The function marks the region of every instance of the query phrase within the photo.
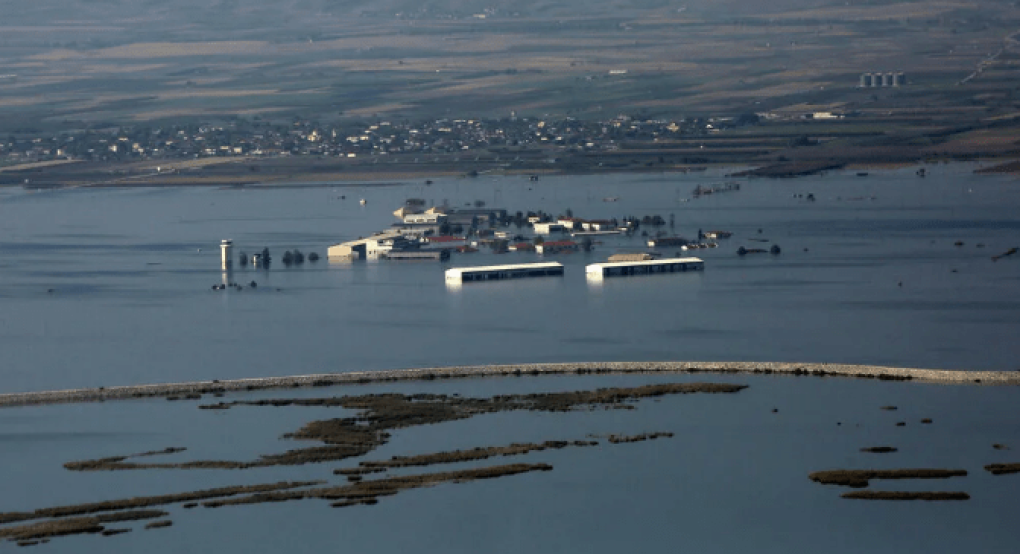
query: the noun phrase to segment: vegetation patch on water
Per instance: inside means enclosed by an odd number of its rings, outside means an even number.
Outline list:
[[[375,480],[363,481],[346,485],[300,490],[254,494],[241,497],[204,502],[202,505],[208,508],[307,499],[313,498],[337,501],[341,503],[377,501],[379,497],[394,495],[404,490],[433,486],[444,482],[464,483],[477,480],[494,478],[536,471],[548,471],[554,468],[548,464],[529,464],[519,463],[456,471],[399,476]]]
[[[318,441],[324,446],[296,449],[247,461],[210,460],[170,463],[142,463],[125,461],[132,456],[120,456],[66,463],[65,468],[80,471],[157,469],[244,469],[337,461],[364,455],[389,441],[391,430],[470,418],[477,415],[509,411],[567,412],[582,409],[633,407],[629,402],[652,397],[680,394],[705,393],[736,393],[747,385],[710,383],[673,383],[626,388],[606,388],[588,391],[495,396],[488,398],[471,398],[434,394],[379,394],[307,399],[271,399],[223,403],[200,407],[226,409],[240,406],[259,407],[332,407],[361,410],[353,417],[312,421],[300,429],[283,436],[288,439]]]
[[[76,534],[101,533],[109,535],[109,531],[124,532],[120,530],[109,530],[104,527],[103,523],[109,523],[159,518],[168,515],[166,511],[154,510],[138,510],[125,512],[85,517],[74,517],[0,529],[0,538],[6,538],[15,542],[32,541],[52,537]]]
[[[465,419],[478,415],[512,411],[569,412],[581,410],[632,408],[635,401],[668,395],[703,393],[737,393],[747,385],[710,383],[666,383],[626,388],[620,387],[581,391],[504,395],[480,399],[438,394],[381,394],[305,399],[272,399],[214,404],[203,408],[230,409],[238,407],[332,407],[356,411],[355,416],[312,421],[283,438],[318,441],[323,445],[264,456],[252,461],[195,461],[172,463],[137,462],[133,459],[181,453],[187,449],[179,447],[65,463],[64,468],[75,471],[99,471],[156,469],[236,469],[327,462],[365,455],[388,441],[393,430]],[[424,474],[365,479],[373,474],[396,468],[479,461],[496,456],[522,455],[543,450],[600,445],[596,440],[550,441],[534,443],[518,443],[408,456],[394,456],[388,460],[360,462],[359,467],[333,470],[334,475],[348,477],[345,484],[321,486],[325,481],[307,481],[220,488],[168,495],[140,497],[19,512],[0,513],[0,525],[49,518],[53,521],[0,528],[0,537],[20,542],[45,540],[53,536],[93,533],[111,535],[129,532],[130,528],[107,529],[103,523],[143,518],[154,519],[169,515],[162,511],[137,509],[175,503],[186,509],[201,506],[208,508],[307,499],[329,500],[334,508],[377,504],[379,499],[402,491],[450,482],[460,483],[553,469],[546,463],[520,463]],[[612,445],[674,436],[670,431],[630,435],[606,435]],[[146,530],[171,526],[170,519],[146,524]],[[124,509],[136,511],[110,514]]]
[[[899,451],[896,447],[884,446],[878,446],[876,447],[869,447],[861,448],[861,452],[874,453],[891,453]]]
[[[236,486],[202,490],[184,493],[132,498],[39,509],[31,512],[12,512],[0,513],[0,524],[5,524],[49,518],[61,518],[124,510],[134,510],[141,508],[232,496],[242,494],[260,493],[318,485],[324,481],[300,481],[244,486]],[[104,515],[103,518],[114,518],[153,512],[136,511],[118,515]],[[0,536],[4,536],[14,528],[0,529]],[[148,517],[159,517],[166,514],[160,512]],[[106,521],[122,521],[125,519],[107,519]]]
[[[608,437],[608,441],[613,444],[631,443],[657,439],[661,437],[672,438],[675,434],[671,432],[655,432],[629,436],[623,435],[611,435]]]
[[[846,486],[856,488],[863,488],[868,486],[870,479],[941,479],[968,475],[967,471],[960,469],[928,469],[899,469],[877,470],[873,469],[853,470],[840,469],[815,472],[810,474],[809,478],[813,481],[823,484]]]
[[[994,464],[986,465],[985,469],[994,475],[999,475],[1016,473],[1020,473],[1020,463],[1010,463],[1008,464]]]
[[[335,470],[334,474],[353,476],[371,472],[380,472],[390,468],[396,468],[467,462],[482,460],[497,456],[507,456],[522,455],[537,451],[542,451],[550,449],[561,449],[570,446],[593,446],[598,445],[598,441],[546,441],[542,443],[516,443],[506,446],[480,447],[464,450],[459,450],[411,456],[395,456],[389,460],[381,461],[366,461],[360,462],[361,467],[357,468]]]

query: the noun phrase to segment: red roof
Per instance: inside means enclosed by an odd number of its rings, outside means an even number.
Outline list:
[[[576,242],[567,240],[569,241],[547,241],[543,243],[543,247],[555,247],[564,246],[562,247],[571,246],[576,246],[577,244]]]
[[[461,242],[465,240],[465,239],[461,237],[447,236],[433,236],[428,238],[428,242],[440,243],[451,242]]]

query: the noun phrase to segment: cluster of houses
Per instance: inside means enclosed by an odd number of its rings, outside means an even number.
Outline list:
[[[421,156],[449,154],[473,160],[480,155],[509,163],[515,157],[510,154],[500,157],[496,150],[546,147],[584,151],[616,150],[623,141],[654,141],[686,135],[707,133],[711,126],[701,119],[679,120],[639,120],[624,115],[606,121],[552,120],[530,118],[488,119],[444,119],[396,122],[380,121],[370,124],[355,122],[327,124],[308,120],[286,124],[239,120],[220,125],[124,126],[47,134],[11,134],[0,140],[0,163],[21,163],[65,159],[98,161],[163,160],[240,156],[259,157],[306,155],[348,158],[408,154],[425,162],[433,159]]]
[[[412,198],[393,214],[400,220],[387,229],[371,235],[331,246],[328,251],[329,258],[336,259],[388,258],[447,259],[450,252],[470,253],[486,245],[496,251],[533,252],[540,254],[551,254],[590,249],[591,242],[588,235],[621,234],[637,225],[637,219],[625,219],[622,224],[614,220],[585,220],[569,216],[554,218],[546,214],[528,215],[525,220],[520,213],[512,218],[505,209],[480,207],[470,208],[435,207],[424,209],[424,202]],[[513,230],[511,226],[514,221],[531,227],[534,236],[527,238]],[[572,240],[546,240],[547,236],[567,233],[582,237],[580,242]]]
[[[328,257],[335,260],[374,259],[422,259],[445,260],[453,253],[472,253],[485,246],[496,252],[532,252],[545,255],[591,250],[595,236],[632,234],[642,226],[660,227],[666,223],[660,216],[628,217],[621,219],[581,219],[570,215],[553,216],[545,213],[509,214],[506,209],[485,207],[483,202],[476,202],[475,207],[459,208],[444,206],[425,208],[425,201],[418,199],[408,199],[403,206],[392,213],[399,220],[388,228],[375,234],[329,246]],[[677,247],[681,250],[701,244],[679,237],[667,237],[661,230],[647,242],[649,247]],[[728,236],[724,231],[704,233],[699,231],[698,242],[716,238],[716,233]],[[531,228],[527,236],[520,234],[524,227]],[[705,247],[716,246],[710,242]]]

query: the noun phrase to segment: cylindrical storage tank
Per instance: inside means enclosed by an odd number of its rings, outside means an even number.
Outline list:
[[[232,239],[223,239],[221,242],[221,268],[225,270],[232,266]]]
[[[881,74],[876,72],[871,74],[871,80],[870,87],[880,87],[882,79]]]
[[[905,86],[905,76],[903,72],[895,72],[893,80],[893,87]]]
[[[871,78],[871,73],[864,73],[860,75],[860,79],[859,88],[866,88],[870,86]]]
[[[882,87],[889,87],[893,86],[893,81],[894,75],[891,71],[882,75]]]

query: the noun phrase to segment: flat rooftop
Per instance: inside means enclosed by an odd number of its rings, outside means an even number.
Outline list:
[[[685,258],[670,258],[650,260],[641,260],[617,262],[607,262],[591,264],[585,267],[588,269],[622,267],[649,266],[682,263],[703,263],[702,259],[694,257],[687,257]]]
[[[447,272],[458,272],[462,273],[469,272],[482,272],[505,271],[521,269],[529,269],[552,268],[564,267],[559,262],[541,262],[539,263],[515,264],[505,265],[483,266],[452,268],[448,269]]]

